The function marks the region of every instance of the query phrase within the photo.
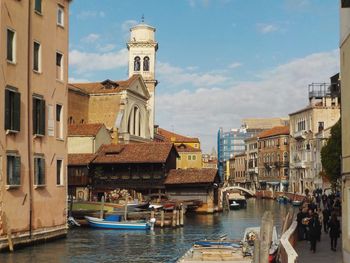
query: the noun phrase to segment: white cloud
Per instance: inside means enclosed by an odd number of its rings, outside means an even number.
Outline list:
[[[279,30],[279,27],[277,25],[273,24],[257,23],[256,25],[259,32],[263,34],[266,34],[274,32]]]
[[[97,48],[98,51],[101,52],[109,52],[113,51],[116,47],[116,45],[114,44],[109,43],[109,44],[102,45],[98,45]]]
[[[188,0],[189,5],[192,7],[196,7],[198,5],[205,6],[203,7],[208,7],[210,3],[210,0]]]
[[[138,24],[139,23],[135,20],[128,20],[124,21],[121,25],[121,28],[123,32],[129,32],[130,28]]]
[[[122,67],[126,67],[128,63],[128,53],[126,49],[123,49],[118,51],[113,52],[97,53],[92,53],[84,52],[77,50],[73,50],[69,52],[70,59],[69,63],[73,70],[74,70],[79,74],[89,72],[107,70],[114,69]]]
[[[80,40],[86,43],[93,43],[100,39],[100,35],[98,34],[92,33],[90,34]]]
[[[304,10],[309,7],[311,3],[310,0],[285,0],[286,7],[289,9],[296,10]]]
[[[82,11],[77,14],[77,18],[83,20],[94,18],[103,18],[105,17],[105,13],[102,11],[94,11],[88,10],[84,10]]]
[[[227,88],[215,88],[215,86],[204,88],[199,88],[193,92],[183,89],[173,94],[160,94],[156,99],[157,119],[157,123],[165,128],[175,127],[175,131],[192,136],[197,136],[201,139],[204,151],[210,151],[212,147],[216,145],[216,135],[218,128],[222,126],[226,129],[235,127],[239,127],[242,118],[257,117],[274,117],[285,116],[294,111],[306,106],[308,102],[307,85],[313,82],[329,82],[329,77],[339,71],[339,55],[337,50],[328,52],[312,54],[303,58],[295,59],[283,65],[278,66],[271,70],[260,74],[259,80],[255,81],[247,81],[228,86]],[[164,81],[161,85],[167,85]]]
[[[242,66],[242,64],[238,62],[234,62],[232,63],[228,66],[230,69],[234,69],[238,68]]]
[[[89,80],[85,78],[79,78],[69,77],[69,83],[80,83],[89,82]]]
[[[159,62],[157,65],[157,71],[162,81],[166,82],[169,85],[174,85],[191,84],[196,87],[200,87],[204,86],[206,87],[216,85],[225,82],[228,78],[221,74],[209,73],[201,73],[193,72],[193,68],[186,70],[182,68],[173,66],[168,63]]]

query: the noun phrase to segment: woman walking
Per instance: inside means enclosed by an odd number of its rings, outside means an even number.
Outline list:
[[[320,225],[318,215],[317,213],[312,213],[312,216],[308,223],[309,231],[309,240],[311,245],[310,249],[314,254],[316,251],[316,242],[319,236],[320,229]]]
[[[330,239],[331,237],[331,250],[336,251],[337,247],[337,240],[340,236],[340,223],[337,217],[336,213],[332,213],[331,218],[328,224]]]

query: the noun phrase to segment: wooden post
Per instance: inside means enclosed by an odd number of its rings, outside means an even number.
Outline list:
[[[153,208],[151,211],[151,214],[150,218],[155,218],[155,212]]]
[[[180,226],[183,226],[184,224],[184,208],[183,204],[181,204],[180,217]]]
[[[161,228],[164,227],[164,211],[162,208],[161,213],[161,226],[160,224]]]
[[[176,212],[176,226],[179,226],[180,224],[180,211],[177,207]]]
[[[258,236],[257,236],[255,240],[254,239],[254,244],[253,259],[253,263],[260,263],[259,258],[260,254],[259,250],[260,252],[260,240]]]
[[[104,209],[104,204],[105,198],[106,197],[102,196],[101,201],[100,215],[100,219],[103,219]]]
[[[270,211],[266,211],[263,216],[260,231],[260,240],[259,263],[268,263],[269,251],[271,245],[273,229],[273,221],[272,214]]]
[[[127,221],[127,208],[128,210],[127,205],[128,201],[127,200],[127,195],[125,199],[124,214],[124,221]]]
[[[172,227],[176,227],[176,212],[175,207],[173,211],[172,222]]]

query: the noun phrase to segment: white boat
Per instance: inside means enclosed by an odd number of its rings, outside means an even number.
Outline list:
[[[91,227],[109,229],[119,229],[140,230],[146,230],[152,228],[151,224],[153,223],[154,225],[154,222],[150,222],[132,221],[117,221],[105,219],[103,219],[92,217],[85,216],[85,218],[88,222]]]
[[[232,201],[230,204],[230,209],[233,210],[237,210],[241,208],[239,203],[235,202],[237,201]]]

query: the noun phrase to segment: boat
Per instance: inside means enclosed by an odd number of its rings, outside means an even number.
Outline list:
[[[140,230],[145,230],[150,229],[155,222],[152,221],[154,220],[150,220],[150,222],[140,221],[120,221],[121,216],[113,215],[104,219],[93,217],[85,216],[85,218],[91,227],[107,229],[119,229]]]
[[[251,257],[245,257],[242,253],[242,248],[240,240],[204,240],[195,242],[191,248],[180,258],[178,259],[177,263],[183,263],[206,262],[224,262],[247,263],[251,263]]]
[[[282,196],[284,195],[277,197],[277,201],[281,204],[287,204],[289,202],[289,198],[286,196]]]
[[[303,203],[303,201],[297,200],[293,200],[292,203],[293,206],[301,206]]]
[[[235,202],[239,204],[240,206],[240,208],[245,208],[247,207],[247,203],[246,198],[245,196],[240,194],[241,193],[234,192],[233,193],[229,193],[228,198],[230,204],[230,206],[232,202]]]
[[[254,242],[256,238],[260,235],[260,227],[249,227],[245,229],[245,230],[242,241],[242,251],[245,257],[246,256],[253,256],[254,248]],[[277,255],[277,251],[279,246],[279,242],[277,234],[276,228],[274,225],[273,229],[272,238],[272,242],[269,251],[269,262],[275,262],[276,257]]]
[[[232,203],[230,205],[230,210],[238,210],[242,207],[239,206],[241,205],[236,202],[237,201],[232,201]]]

